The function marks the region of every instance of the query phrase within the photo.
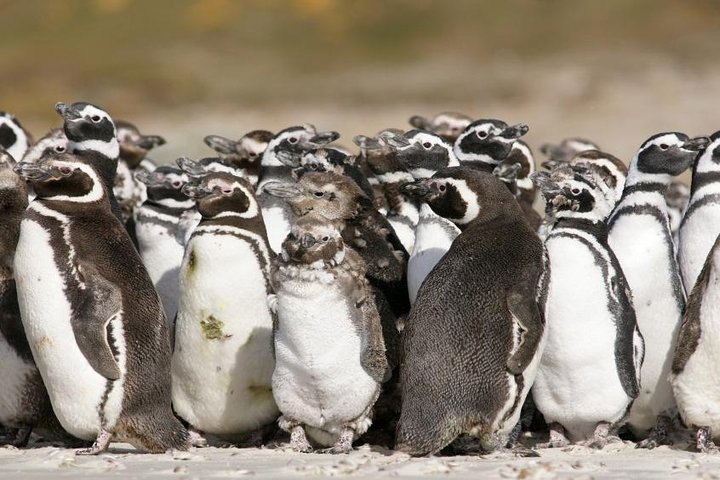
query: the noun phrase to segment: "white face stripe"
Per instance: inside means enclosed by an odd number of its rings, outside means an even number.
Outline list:
[[[57,195],[49,197],[43,197],[48,200],[61,201],[66,201],[78,203],[89,203],[98,201],[105,197],[106,194],[103,188],[103,183],[95,171],[91,166],[85,164],[59,161],[52,161],[52,166],[62,167],[63,166],[76,170],[76,169],[81,171],[88,175],[91,179],[93,184],[91,191],[84,195],[80,196]]]
[[[71,150],[76,151],[96,151],[111,159],[117,159],[119,156],[119,144],[116,137],[111,140],[112,141],[106,142],[94,139],[86,140],[79,142],[69,142]]]
[[[283,141],[291,137],[296,137],[300,141],[307,139],[315,135],[315,130],[308,125],[304,125],[305,130],[295,130],[288,132],[286,132],[271,139],[264,152],[261,163],[262,167],[273,166],[285,166],[277,157],[274,151],[274,148]]]
[[[234,182],[229,185],[225,181],[218,179],[211,179],[208,183],[208,188],[211,189],[218,187],[224,189],[229,187],[231,190],[238,189],[242,191],[244,195],[248,198],[249,204],[247,211],[240,213],[229,211],[219,213],[212,218],[220,218],[232,216],[243,218],[253,218],[258,215],[260,208],[252,192],[239,182]]]
[[[258,154],[263,153],[269,144],[265,142],[259,142],[252,138],[248,138],[241,139],[241,148],[249,152],[254,152]]]
[[[8,117],[0,117],[0,125],[4,124],[9,126],[13,131],[17,137],[15,143],[5,150],[18,162],[25,154],[29,148],[29,139],[24,131],[13,121]]]
[[[720,144],[720,136],[719,138],[711,142],[700,157],[698,158],[696,172],[698,173],[713,172],[720,171],[720,165],[712,161],[713,152]]]
[[[477,217],[480,211],[480,206],[478,203],[478,196],[468,186],[465,180],[454,179],[447,179],[447,183],[453,185],[467,204],[467,208],[464,217],[457,219],[455,218],[451,219],[454,223],[461,224],[465,224],[469,223]]]

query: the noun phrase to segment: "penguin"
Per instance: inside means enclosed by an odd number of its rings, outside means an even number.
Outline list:
[[[59,102],[55,106],[55,110],[64,119],[63,130],[68,140],[68,152],[85,159],[98,171],[108,190],[108,198],[113,213],[124,223],[122,211],[113,189],[117,172],[120,148],[114,123],[109,114],[97,106],[84,102],[77,102],[69,105]]]
[[[720,183],[718,179],[720,175],[720,131],[714,133],[711,137],[711,142],[699,157],[693,170],[692,181],[692,188],[688,205],[681,222],[678,235],[678,261],[686,294],[690,294],[720,231]],[[666,201],[670,197],[678,200],[678,208],[682,203],[682,188],[677,184],[671,184],[666,194]]]
[[[306,434],[318,444],[328,447],[327,453],[349,453],[352,449],[352,442],[368,430],[372,422],[372,410],[381,390],[381,384],[389,378],[390,370],[387,362],[379,313],[374,301],[374,294],[366,278],[366,266],[360,255],[344,243],[340,225],[314,212],[296,220],[273,269],[272,282],[275,294],[270,300],[277,317],[274,329],[275,367],[272,377],[272,392],[282,414],[278,422],[280,427],[291,434],[291,447],[297,452],[309,452],[312,448]]]
[[[517,140],[506,158],[498,167],[511,167],[515,165],[519,166],[514,182],[516,190],[515,195],[526,217],[533,228],[537,229],[540,225],[542,219],[538,212],[533,207],[536,197],[536,189],[534,184],[531,179],[531,176],[536,170],[534,157],[529,145],[521,140]]]
[[[679,231],[681,222],[690,200],[690,187],[681,180],[675,178],[665,191],[665,198],[667,206],[670,226],[671,231],[675,245],[679,246]],[[686,297],[690,293],[686,291]]]
[[[695,448],[702,453],[717,452],[717,447],[713,441],[720,438],[720,410],[719,383],[717,373],[717,353],[720,348],[717,332],[718,324],[718,308],[720,308],[720,295],[718,273],[720,265],[720,240],[716,239],[688,299],[673,358],[670,381],[681,418],[686,426],[695,430]]]
[[[265,130],[253,130],[242,136],[239,140],[235,141],[229,139],[218,135],[209,135],[204,138],[205,144],[217,152],[220,157],[228,161],[243,171],[242,176],[248,180],[255,189],[258,183],[261,166],[261,159],[265,150],[273,136],[272,132]]]
[[[699,153],[709,142],[706,137],[690,138],[683,133],[669,132],[656,134],[645,141],[631,161],[622,197],[615,207],[609,219],[608,243],[615,254],[625,275],[632,294],[638,326],[645,340],[645,357],[641,371],[642,383],[640,393],[629,412],[628,425],[635,436],[643,439],[655,425],[654,432],[639,445],[650,447],[665,441],[665,429],[676,407],[668,377],[685,303],[685,299],[669,226],[664,192],[672,179],[690,167]]]
[[[544,328],[542,301],[546,258],[541,240],[527,223],[517,202],[504,184],[492,174],[465,167],[451,167],[439,171],[430,179],[415,182],[415,190],[425,190],[424,198],[435,212],[465,226],[451,248],[430,273],[421,287],[403,330],[401,376],[402,404],[396,439],[396,449],[414,455],[435,454],[464,432],[477,437],[483,449],[490,450],[506,445],[509,434],[518,421],[521,407],[535,376],[543,346]]]
[[[20,160],[25,163],[33,163],[38,161],[45,152],[46,149],[51,149],[56,152],[61,153],[66,152],[69,147],[69,142],[63,130],[59,128],[55,128],[50,130],[46,135],[41,138],[31,146]]]
[[[540,152],[548,158],[541,163],[542,167],[551,170],[563,163],[568,163],[579,153],[590,150],[602,150],[599,145],[587,139],[579,137],[569,137],[564,139],[558,144],[545,143],[541,145]]]
[[[339,134],[335,132],[317,132],[315,126],[308,124],[286,128],[275,134],[268,144],[262,156],[260,176],[257,191],[257,197],[261,206],[271,248],[274,252],[278,252],[290,229],[292,214],[288,206],[282,199],[266,193],[263,187],[268,182],[293,182],[292,169],[282,163],[278,156],[282,152],[300,152],[323,146],[339,138]]]
[[[147,199],[136,211],[134,223],[139,255],[160,297],[168,323],[171,339],[174,339],[174,324],[179,298],[179,273],[185,249],[185,240],[186,234],[181,225],[181,220],[186,212],[195,211],[195,202],[182,193],[181,188],[189,181],[189,177],[178,168],[171,166],[160,166],[152,172],[141,170],[135,173],[136,179],[147,187]]]
[[[262,214],[251,185],[247,180],[225,173],[209,173],[197,183],[186,184],[182,191],[195,201],[202,218],[188,242],[180,271],[180,295],[175,334],[175,348],[172,358],[172,395],[175,411],[199,434],[208,433],[230,437],[249,433],[274,422],[279,414],[273,395],[271,384],[274,366],[272,331],[273,321],[266,297],[271,294],[270,273],[272,254],[268,244]]]
[[[393,149],[389,142],[388,138],[393,138],[393,142],[402,141],[404,130],[393,128],[389,128],[379,131],[375,137],[371,137],[363,135],[357,135],[351,140],[359,147],[360,152],[356,159],[356,163],[363,173],[364,173],[373,189],[374,196],[373,203],[378,212],[387,217],[390,206],[388,200],[385,196],[385,189],[383,185],[376,176],[371,164],[382,165],[385,161],[385,157],[392,154]]]
[[[119,144],[119,157],[113,190],[122,211],[123,219],[126,223],[133,218],[134,212],[144,202],[147,197],[145,185],[134,177],[133,172],[141,170],[152,171],[155,167],[154,163],[148,168],[149,161],[145,161],[149,151],[166,143],[163,137],[156,135],[143,135],[134,124],[126,121],[115,120],[116,133]],[[131,221],[129,230],[134,231],[134,227]]]
[[[100,172],[94,165],[98,157],[48,152],[38,163],[18,163],[14,170],[33,186],[37,196],[23,215],[14,263],[18,300],[23,325],[33,356],[49,394],[53,409],[64,429],[80,439],[96,441],[90,449],[76,451],[80,454],[97,454],[105,450],[113,439],[129,442],[137,448],[155,453],[188,448],[188,432],[173,415],[170,396],[170,340],[160,300],[122,223],[111,211],[107,178],[110,168]],[[108,119],[93,111],[101,120],[89,120],[94,124]]]
[[[543,415],[550,428],[550,441],[542,447],[562,447],[571,441],[602,449],[622,423],[632,402],[639,394],[640,372],[644,351],[644,342],[638,329],[629,287],[617,259],[607,243],[607,227],[605,221],[613,206],[606,186],[598,182],[590,170],[586,176],[567,164],[561,164],[551,172],[538,172],[533,176],[557,222],[545,242],[549,264],[548,285],[544,316],[546,323],[546,343],[532,390],[533,403]]]
[[[16,117],[11,113],[0,111],[0,145],[14,160],[20,160],[27,151],[33,142],[32,137],[28,131],[24,128]]]
[[[447,141],[453,143],[466,127],[472,122],[472,118],[464,114],[453,112],[442,112],[430,119],[417,115],[412,116],[408,122],[416,129],[428,131],[437,134]]]

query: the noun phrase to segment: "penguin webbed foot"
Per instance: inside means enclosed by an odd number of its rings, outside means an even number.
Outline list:
[[[352,444],[354,437],[354,430],[349,427],[344,427],[336,443],[332,447],[322,450],[321,453],[334,454],[349,454],[353,449]]]
[[[590,448],[597,449],[602,449],[609,443],[619,440],[619,437],[610,434],[610,424],[606,422],[599,422],[592,436],[584,441],[576,442],[580,445]]]
[[[720,449],[716,446],[712,439],[712,436],[710,427],[699,427],[696,433],[696,450],[701,453],[708,454],[716,454],[720,453]]]
[[[201,431],[191,427],[188,430],[188,441],[191,446],[196,447],[205,447],[209,444]]]
[[[566,437],[564,427],[558,423],[551,423],[549,426],[549,438],[548,442],[539,444],[538,443],[537,448],[562,448],[570,445],[570,440]]]
[[[76,450],[75,453],[77,455],[96,455],[106,451],[110,443],[112,437],[112,433],[106,430],[102,429],[97,438],[93,444],[90,448],[80,449]]]
[[[290,435],[290,446],[294,452],[303,453],[311,453],[313,449],[306,436],[306,434],[303,425],[297,425],[291,428]]]
[[[673,443],[669,435],[669,431],[673,428],[673,419],[665,415],[661,415],[657,417],[656,426],[651,431],[647,438],[637,443],[636,448],[653,449],[662,445],[672,445]]]

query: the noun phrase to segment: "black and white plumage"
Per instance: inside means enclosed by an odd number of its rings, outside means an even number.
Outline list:
[[[354,250],[345,245],[339,224],[316,214],[311,214],[298,219],[285,242],[271,277],[276,294],[272,299],[277,318],[274,333],[276,364],[272,382],[273,393],[282,414],[278,425],[291,434],[291,445],[295,451],[309,451],[311,447],[305,433],[322,446],[331,446],[330,453],[347,453],[352,449],[352,441],[369,429],[372,419],[372,409],[380,393],[381,383],[389,377],[380,317],[375,302],[374,293],[366,278],[366,264]]]
[[[17,161],[19,162],[33,143],[32,137],[28,131],[24,128],[16,117],[10,113],[0,111],[0,148],[2,148]]]
[[[559,144],[545,143],[541,145],[540,152],[548,158],[541,163],[542,167],[551,170],[563,163],[569,163],[579,153],[590,150],[602,150],[597,144],[587,139],[579,137],[569,137],[562,140]]]
[[[16,165],[16,171],[31,184],[37,195],[23,215],[14,265],[22,321],[33,355],[48,391],[53,408],[65,430],[82,439],[97,439],[92,448],[78,453],[96,454],[106,449],[112,438],[129,442],[138,448],[154,452],[188,448],[187,431],[173,415],[170,403],[170,340],[164,313],[158,296],[124,227],[110,209],[107,179],[110,169],[104,168],[105,177],[95,166],[97,158],[78,155],[49,153],[36,163]]]
[[[239,140],[235,141],[219,135],[209,135],[204,138],[204,143],[217,152],[219,156],[233,165],[240,169],[242,177],[247,179],[251,184],[253,188],[257,187],[261,170],[261,161],[263,154],[273,137],[272,132],[265,130],[253,130],[242,136]]]
[[[632,293],[638,325],[645,340],[645,359],[641,370],[642,388],[629,413],[628,424],[636,435],[643,436],[654,426],[659,415],[672,415],[675,404],[669,380],[671,357],[675,347],[685,300],[667,215],[667,209],[664,193],[672,178],[687,170],[694,162],[698,154],[710,141],[704,137],[692,139],[681,133],[670,132],[654,135],[644,142],[630,164],[628,175],[622,197],[615,207],[609,219],[608,243],[617,256]]]
[[[643,341],[637,326],[631,295],[620,264],[607,243],[606,219],[612,210],[613,202],[607,195],[608,188],[588,170],[576,170],[567,164],[554,168],[552,173],[538,172],[534,177],[556,221],[545,243],[549,262],[548,287],[545,305],[546,343],[532,390],[534,403],[550,426],[550,447],[566,446],[568,439],[601,449],[608,440],[608,434],[619,427],[640,388],[640,372],[644,351]]]
[[[419,115],[415,115],[410,118],[409,122],[414,128],[431,132],[440,136],[452,144],[468,125],[472,122],[472,118],[464,114],[456,112],[442,112],[429,119]]]
[[[39,160],[45,152],[45,150],[50,149],[58,153],[62,153],[67,151],[69,147],[69,142],[62,128],[53,128],[46,135],[42,137],[33,144],[31,146],[20,160],[25,163],[33,163]]]
[[[542,243],[524,218],[516,200],[504,184],[491,174],[464,167],[454,167],[439,171],[420,187],[429,189],[426,200],[436,212],[460,222],[468,221],[448,252],[427,277],[419,292],[403,331],[403,363],[401,368],[402,408],[397,433],[397,448],[415,456],[436,453],[464,432],[478,437],[484,449],[503,447],[520,414],[520,409],[533,381],[542,350],[544,322],[537,300],[540,295],[545,259]]]

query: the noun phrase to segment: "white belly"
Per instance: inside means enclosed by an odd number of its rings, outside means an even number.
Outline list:
[[[388,216],[387,219],[406,251],[411,251],[415,241],[415,232],[413,227],[407,223],[408,218],[402,217],[398,217]]]
[[[641,391],[631,410],[628,422],[637,432],[644,432],[656,424],[656,416],[676,407],[668,377],[681,320],[681,312],[677,305],[672,283],[672,275],[679,275],[676,264],[670,260],[675,257],[665,243],[665,232],[653,217],[645,215],[627,215],[618,218],[609,234],[609,242],[620,263],[631,290],[639,329],[645,339],[645,357],[641,371]]]
[[[614,316],[608,309],[605,286],[606,280],[588,248],[578,240],[551,236],[546,243],[550,264],[550,280],[545,315],[547,334],[547,341],[533,389],[533,398],[537,407],[544,415],[547,422],[558,422],[566,429],[574,442],[590,437],[599,421],[614,423],[622,418],[631,400],[624,391],[618,375],[615,357],[615,342],[617,335]]]
[[[716,205],[709,205],[697,209],[687,220],[679,231],[678,260],[686,294],[689,295],[702,269],[706,259],[720,232],[720,208]]]
[[[261,204],[263,217],[267,233],[269,245],[274,252],[280,252],[282,243],[290,232],[293,213],[283,199],[268,197],[268,195],[260,195],[259,200]]]
[[[331,431],[344,423],[352,421],[360,417],[373,402],[379,386],[361,366],[360,360],[362,341],[350,319],[347,301],[335,286],[317,283],[299,285],[297,281],[286,281],[278,292],[278,312],[279,326],[275,335],[276,367],[273,377],[273,393],[282,414],[310,427]]]
[[[0,391],[0,424],[8,426],[15,426],[16,421],[27,416],[27,408],[23,406],[27,393],[25,389],[28,382],[37,373],[37,369],[33,364],[22,359],[9,344],[4,336],[0,333],[0,383],[2,387]]]
[[[215,434],[231,434],[247,432],[274,421],[278,414],[271,391],[271,378],[274,366],[272,347],[272,319],[267,305],[265,276],[248,242],[229,235],[204,235],[191,238],[180,275],[181,295],[175,334],[175,348],[172,360],[172,389],[173,403],[178,414],[198,429]],[[187,260],[193,252],[193,267]]]
[[[64,294],[64,281],[56,266],[52,250],[49,245],[49,235],[39,224],[30,220],[23,220],[15,260],[15,272],[19,302],[24,328],[36,363],[49,394],[53,408],[63,427],[78,438],[93,439],[98,435],[101,425],[98,410],[107,385],[107,380],[93,369],[77,346],[71,324],[71,306]],[[105,405],[106,427],[112,429],[121,411],[122,393],[122,377],[114,382],[109,398]],[[112,324],[117,329],[121,329],[121,325]],[[119,362],[122,373],[124,364]]]

